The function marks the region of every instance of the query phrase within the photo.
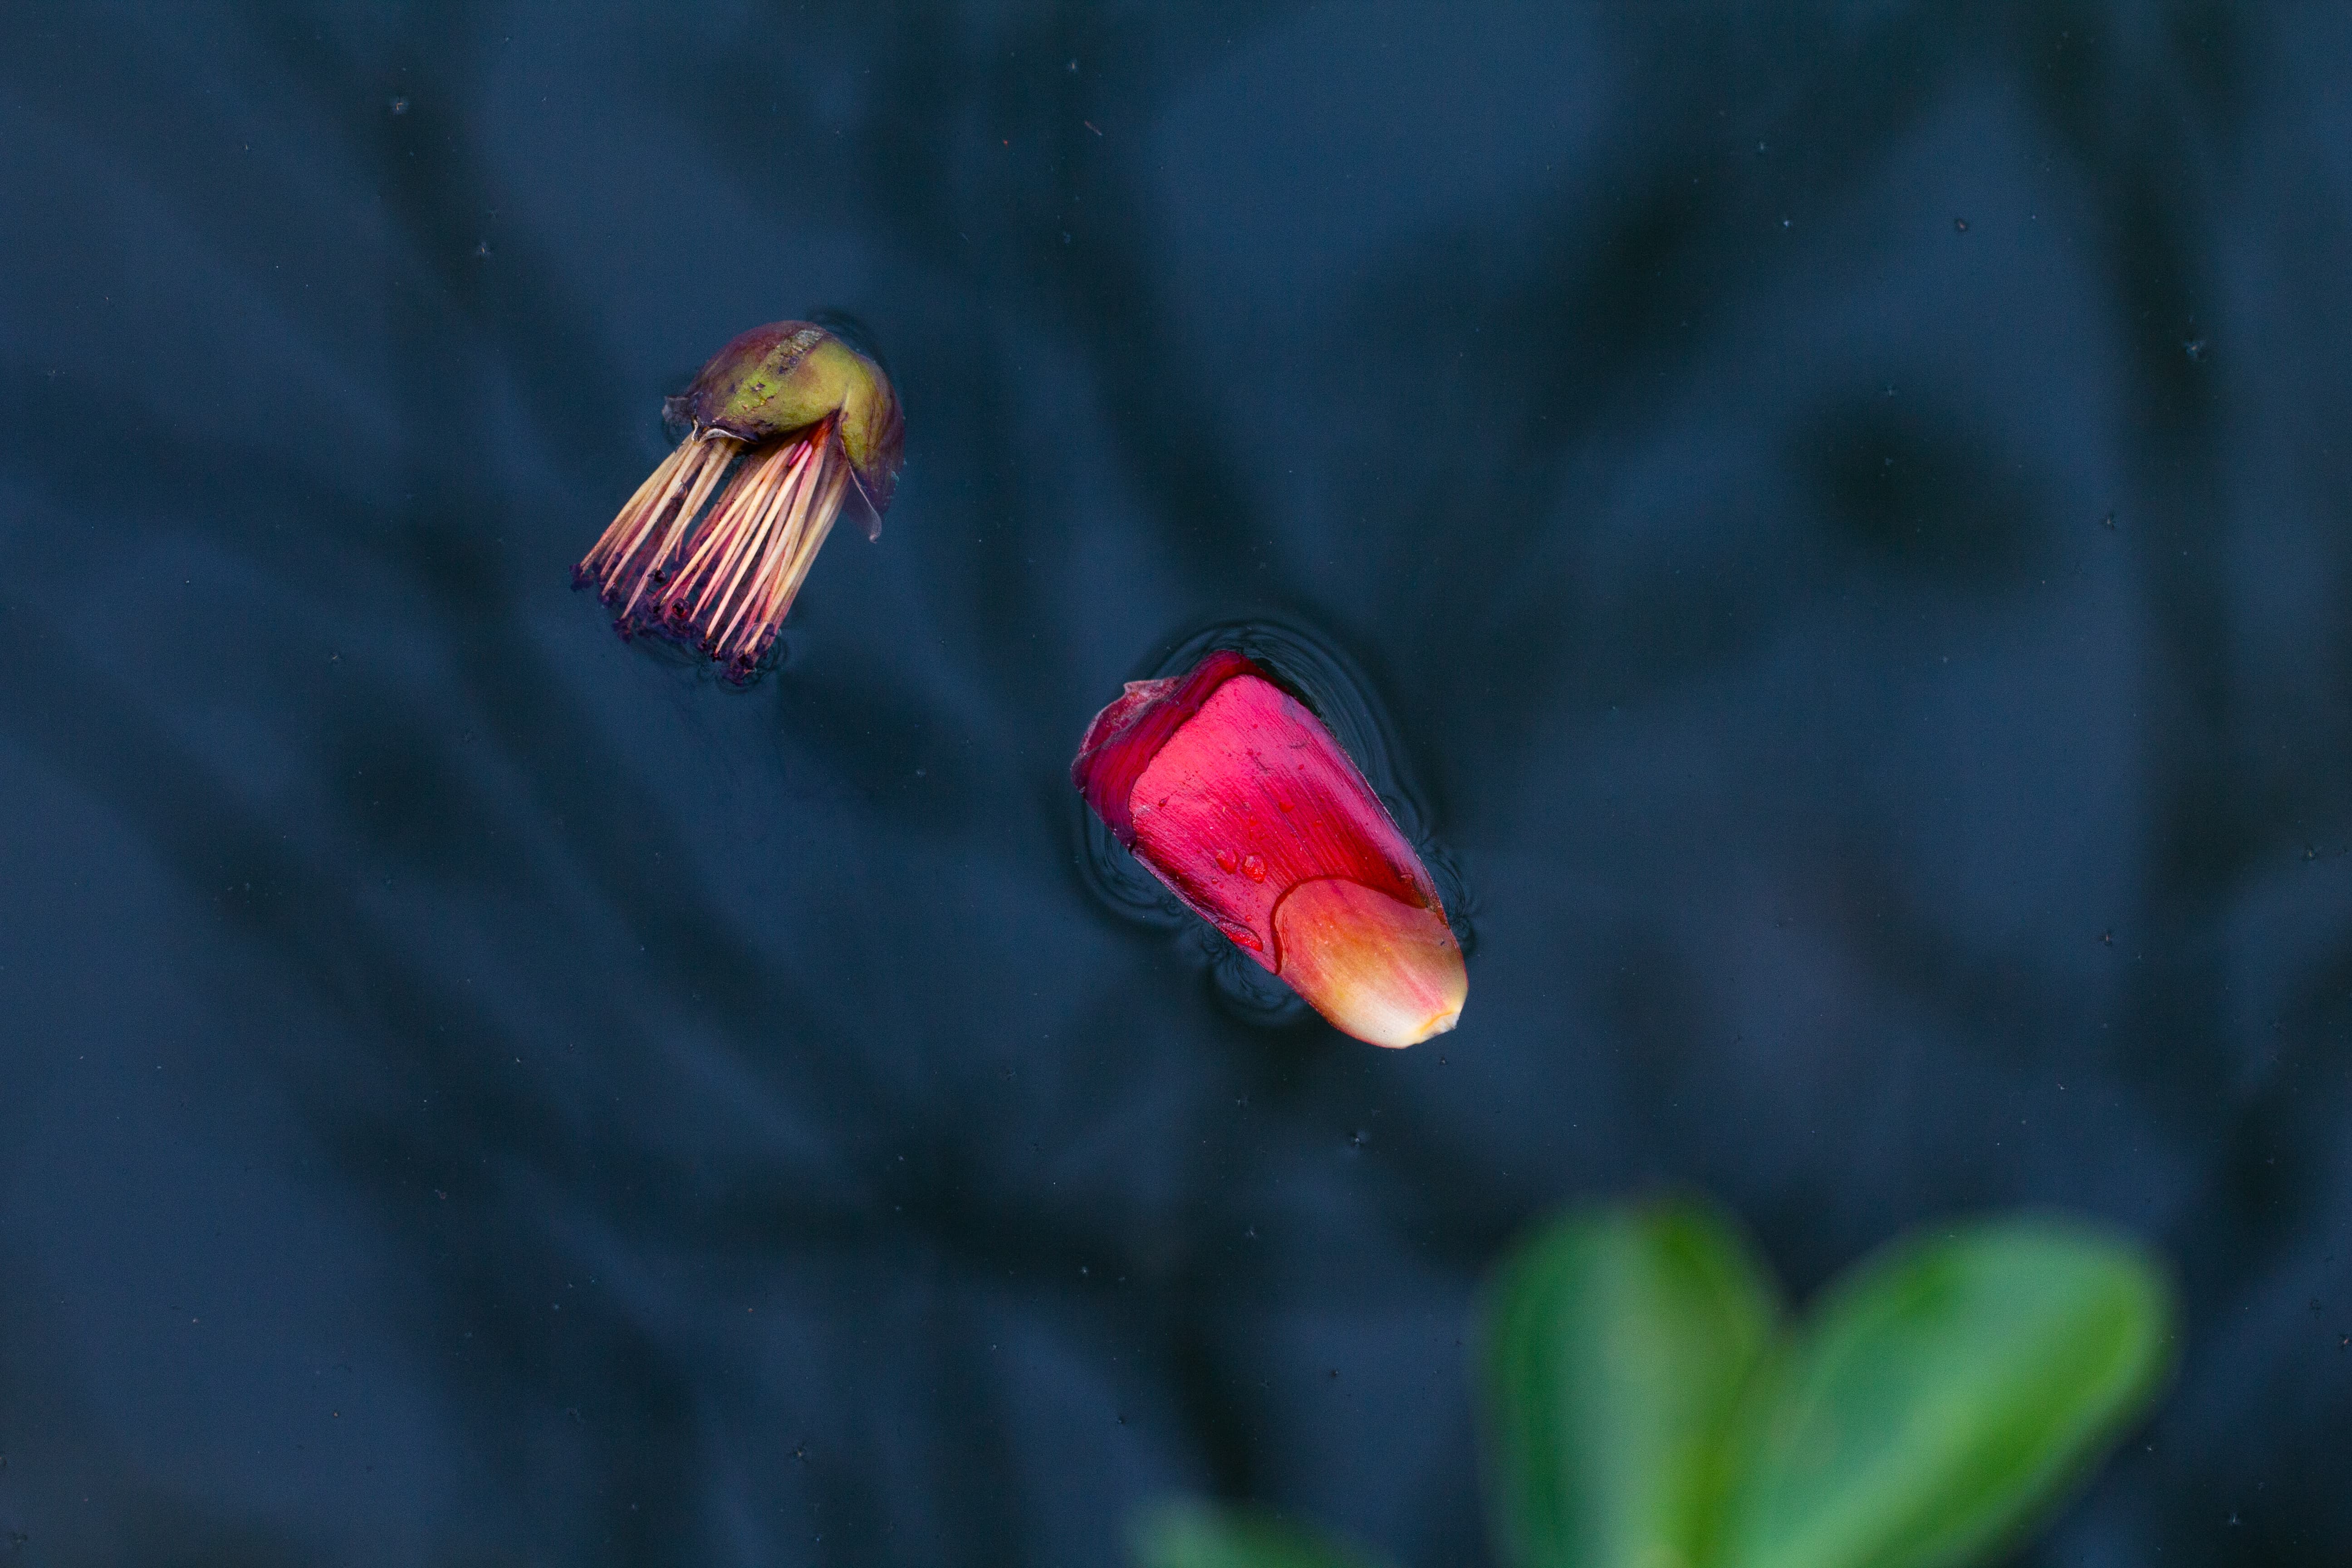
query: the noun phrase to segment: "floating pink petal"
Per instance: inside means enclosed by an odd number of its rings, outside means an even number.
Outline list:
[[[1180,900],[1287,984],[1337,1027],[1373,1044],[1403,1047],[1454,1027],[1466,994],[1466,970],[1433,885],[1419,858],[1347,754],[1313,714],[1240,652],[1217,650],[1185,676],[1132,684],[1091,723],[1071,773],[1083,796],[1116,836]]]

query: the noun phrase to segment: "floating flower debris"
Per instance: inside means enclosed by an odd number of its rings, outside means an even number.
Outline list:
[[[575,585],[593,585],[625,638],[651,633],[700,651],[738,685],[755,676],[853,485],[868,510],[869,538],[877,536],[895,488],[902,454],[903,420],[894,389],[881,367],[825,328],[799,321],[758,327],[734,339],[706,365],[686,393],[665,403],[665,418],[688,433],[630,499],[575,572]]]
[[[1465,963],[1429,873],[1351,760],[1317,717],[1244,654],[1223,648],[1181,677],[1133,683],[1092,721],[1072,769],[1073,783],[1116,837],[1183,902],[1345,1032],[1379,1046],[1405,1047],[1455,1027],[1467,992]]]

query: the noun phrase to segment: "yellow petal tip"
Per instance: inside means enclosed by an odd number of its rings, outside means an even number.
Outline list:
[[[1368,1043],[1393,1048],[1406,1047],[1456,1027],[1466,996],[1466,971],[1458,947],[1440,909],[1410,905],[1353,881],[1334,878],[1301,883],[1276,908],[1273,921],[1282,954],[1279,974],[1336,1027]]]

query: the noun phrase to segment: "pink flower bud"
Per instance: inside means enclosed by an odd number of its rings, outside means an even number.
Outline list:
[[[1339,1029],[1379,1046],[1405,1047],[1454,1027],[1466,994],[1466,969],[1429,874],[1351,760],[1313,714],[1241,653],[1220,649],[1182,677],[1133,683],[1093,721],[1072,768],[1073,783],[1116,837],[1185,904],[1287,984]]]

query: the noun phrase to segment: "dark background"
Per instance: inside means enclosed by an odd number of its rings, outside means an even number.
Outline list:
[[[1462,1344],[1476,1280],[1518,1228],[1562,1202],[1695,1185],[1731,1205],[1799,1294],[1911,1225],[2031,1205],[2116,1223],[2173,1260],[2188,1307],[2176,1391],[2022,1563],[2331,1564],[2352,1556],[2352,26],[2337,6],[2171,5],[790,7],[698,5],[0,9],[0,1563],[1109,1563],[1134,1507],[1172,1489],[1266,1500],[1425,1566],[1485,1560]],[[1122,918],[1091,891],[1066,763],[1092,711],[1204,619],[1256,614],[1314,628],[1367,669],[1478,932],[1460,1032],[1404,1054],[1236,1016],[1192,942]],[[838,532],[788,627],[786,665],[745,696],[618,639],[568,572],[662,451],[659,403],[733,331],[822,307],[855,312],[887,352],[908,410],[908,474],[879,545]]]

